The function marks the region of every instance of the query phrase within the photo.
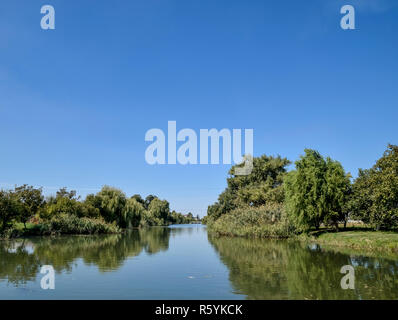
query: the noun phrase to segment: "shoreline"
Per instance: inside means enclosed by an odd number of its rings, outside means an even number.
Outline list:
[[[212,232],[210,227],[209,231],[209,235],[216,237],[256,239],[265,241],[270,240],[275,241],[279,240],[292,241],[298,241],[303,243],[320,245],[323,248],[333,250],[347,250],[353,253],[375,256],[376,255],[385,255],[398,257],[398,232],[390,231],[375,231],[370,229],[350,228],[336,232],[328,230],[322,230],[308,234],[303,234],[287,236],[264,236],[260,237],[253,235],[249,236],[229,235],[224,235],[217,232]]]

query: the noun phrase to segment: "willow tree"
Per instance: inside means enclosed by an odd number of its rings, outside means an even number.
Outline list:
[[[170,221],[170,215],[169,202],[166,200],[161,200],[157,198],[154,198],[150,203],[148,209],[148,211],[151,217],[155,218],[158,222],[158,224],[164,225],[169,219]]]
[[[321,156],[319,152],[311,149],[305,149],[305,155],[295,162],[296,170],[291,171],[286,175],[284,184],[286,209],[291,219],[295,222],[298,227],[307,230],[311,227],[318,229],[321,223],[332,224],[337,228],[338,222],[344,220],[345,216],[345,206],[350,190],[350,175],[345,173],[344,169],[340,163],[329,158],[325,159]]]
[[[138,227],[140,224],[140,222],[145,210],[144,206],[134,198],[127,199],[127,200],[122,213],[123,217],[123,218],[126,222],[126,226],[129,227]]]
[[[123,213],[124,208],[126,204],[126,197],[124,193],[119,189],[108,186],[104,186],[101,190],[96,196],[100,199],[100,212],[101,214],[107,222],[112,222],[116,221],[117,224],[121,227],[127,227],[127,222]]]

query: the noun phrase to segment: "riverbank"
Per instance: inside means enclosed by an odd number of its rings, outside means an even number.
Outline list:
[[[265,239],[289,239],[289,240],[322,245],[324,248],[341,250],[346,248],[352,251],[362,252],[368,255],[372,253],[398,255],[398,232],[394,231],[377,231],[365,225],[355,226],[357,225],[350,226],[344,229],[342,224],[338,232],[331,228],[322,227],[318,230],[313,230],[307,233],[303,233],[297,234],[290,224],[284,219],[275,223],[259,223],[257,217],[243,223],[241,217],[225,215],[221,219],[208,222],[208,229],[209,233],[217,237],[236,237]],[[245,217],[247,217],[247,212],[245,212]]]
[[[32,236],[68,235],[80,235],[103,234],[112,234],[121,233],[122,231],[116,224],[106,223],[103,219],[97,218],[81,218],[74,216],[62,216],[40,223],[26,223],[26,226],[22,223],[16,223],[11,227],[6,230],[0,235],[0,239],[18,238]]]
[[[366,253],[382,253],[398,255],[398,233],[391,231],[374,231],[368,228],[360,228],[349,228],[346,230],[342,230],[338,232],[332,232],[329,230],[322,230],[310,233],[307,235],[303,234],[296,237],[299,240],[306,242],[317,243],[329,249],[338,248],[339,250],[345,248],[357,251],[362,251]]]
[[[108,223],[101,219],[81,218],[70,216],[56,218],[50,221],[39,223],[26,223],[26,226],[22,223],[17,223],[15,224],[0,235],[0,240],[24,238],[34,236],[48,236],[71,235],[89,235],[112,234],[120,234],[129,230],[150,228],[159,227],[166,227],[170,225],[134,227],[123,229],[112,223]],[[188,224],[200,224],[192,222]]]

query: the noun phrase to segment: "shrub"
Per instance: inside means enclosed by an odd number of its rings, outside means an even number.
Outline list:
[[[61,215],[54,218],[49,221],[41,225],[42,233],[48,233],[71,234],[88,234],[111,233],[117,233],[121,230],[114,224],[106,223],[103,219],[81,218],[71,215]]]
[[[293,235],[295,231],[286,214],[282,204],[270,204],[259,207],[245,207],[236,209],[222,216],[218,220],[207,219],[207,223],[209,232],[219,235],[251,237],[266,238],[284,238]]]

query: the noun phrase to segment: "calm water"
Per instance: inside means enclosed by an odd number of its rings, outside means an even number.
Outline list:
[[[53,238],[34,238],[12,241],[0,241],[0,299],[398,299],[398,261],[391,259],[375,258],[325,250],[317,246],[311,246],[285,241],[280,241],[216,238],[208,236],[206,228],[200,225],[185,225],[166,228],[158,227],[142,230],[136,230],[124,235],[90,236],[69,236]],[[355,290],[344,290],[339,286],[342,276],[339,272],[342,265],[351,265],[355,267],[356,279]],[[42,265],[52,265],[55,270],[55,290],[42,290],[40,284],[41,277],[40,270]]]

